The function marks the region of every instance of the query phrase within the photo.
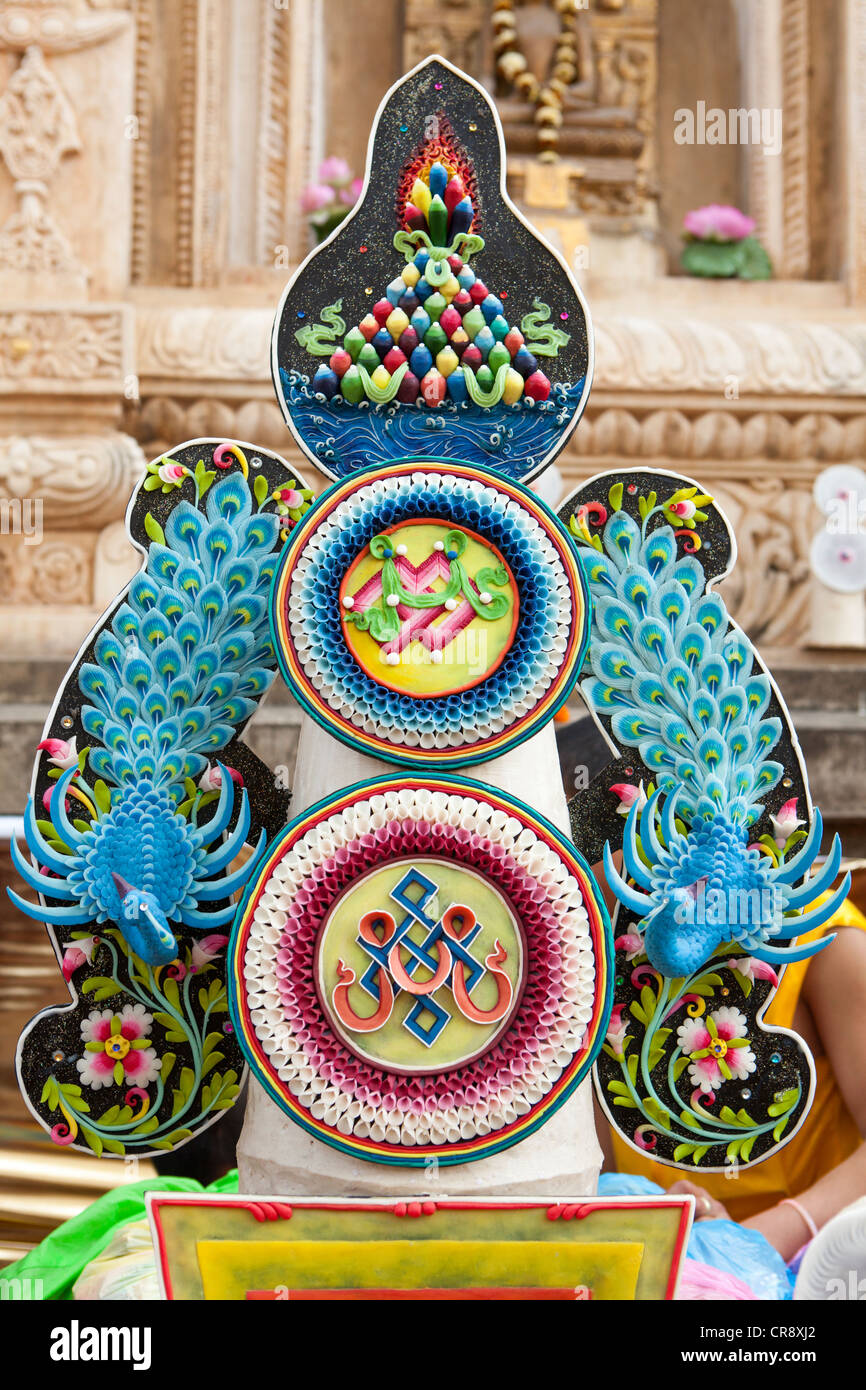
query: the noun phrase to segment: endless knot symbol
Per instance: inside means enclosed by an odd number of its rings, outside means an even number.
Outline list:
[[[388,896],[405,913],[399,923],[390,911],[369,912],[360,920],[357,941],[371,961],[357,983],[379,1005],[372,1016],[359,1016],[349,1003],[349,992],[356,980],[355,972],[339,960],[338,981],[332,996],[334,1009],[341,1022],[354,1032],[375,1032],[390,1019],[395,1000],[401,990],[418,996],[402,1024],[423,1045],[431,1048],[454,1015],[432,996],[441,988],[448,987],[461,1014],[473,1022],[485,1025],[500,1022],[511,1007],[514,987],[502,968],[508,954],[498,941],[482,965],[468,949],[482,929],[471,909],[455,903],[434,917],[427,910],[438,890],[436,883],[414,868],[403,876]],[[497,977],[497,1000],[491,1010],[482,1010],[472,1002],[471,993],[488,972]],[[431,974],[419,983],[415,977],[422,966]],[[409,954],[408,963],[401,960],[401,948]],[[414,929],[423,933],[421,941],[411,934]]]

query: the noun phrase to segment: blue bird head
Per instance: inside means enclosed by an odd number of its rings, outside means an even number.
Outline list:
[[[151,892],[135,888],[113,870],[111,874],[120,900],[120,914],[118,926],[134,952],[148,965],[155,966],[169,963],[177,958],[178,950],[177,942],[156,896]]]
[[[813,878],[807,875],[820,847],[822,822],[816,808],[808,835],[792,858],[778,864],[749,843],[746,823],[729,819],[723,810],[694,819],[686,831],[680,830],[676,819],[678,790],[664,798],[660,787],[642,808],[636,799],[628,814],[623,835],[623,864],[631,883],[616,868],[609,842],[604,849],[605,878],[621,904],[639,919],[645,934],[644,947],[651,966],[667,978],[686,977],[708,960],[722,943],[738,941],[750,954],[770,965],[805,959],[828,946],[832,936],[794,948],[785,943],[827,921],[842,903],[850,885],[850,874],[831,892],[841,866],[841,846],[836,836],[824,866]],[[658,827],[656,811],[662,805]]]

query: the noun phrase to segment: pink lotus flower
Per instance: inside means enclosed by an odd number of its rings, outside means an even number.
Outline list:
[[[205,791],[219,790],[222,785],[222,772],[218,765],[214,764],[208,766],[199,780],[198,784],[199,788]],[[240,772],[233,768],[225,768],[231,780],[237,784],[243,786],[245,782]]]
[[[727,205],[710,204],[688,212],[684,219],[684,230],[698,240],[723,242],[740,241],[752,234],[755,229],[755,221],[733,206]]]
[[[631,961],[644,952],[644,939],[638,932],[631,932],[617,937],[614,942],[615,951],[625,951],[627,960]]]
[[[191,954],[193,969],[199,969],[208,964],[223,951],[228,942],[228,936],[217,933],[213,933],[200,939],[193,944]]]
[[[738,1079],[743,1080],[756,1069],[756,1058],[750,1047],[746,1036],[747,1026],[745,1016],[736,1008],[722,1007],[701,1018],[689,1018],[679,1026],[677,1033],[679,1048],[690,1058],[689,1075],[694,1085],[705,1092],[719,1087],[724,1080]]]
[[[75,1063],[82,1082],[95,1090],[130,1080],[140,1087],[156,1080],[162,1065],[147,1036],[154,1020],[141,1004],[128,1004],[117,1014],[111,1008],[91,1012],[81,1025],[81,1035],[86,1054]]]
[[[363,180],[359,178],[354,178],[347,188],[341,189],[339,195],[341,201],[347,206],[352,207],[359,200],[363,187]]]
[[[69,944],[65,949],[61,967],[64,979],[68,982],[73,974],[85,964],[90,964],[99,941],[95,936]]]
[[[73,766],[77,766],[79,760],[75,737],[68,741],[57,738],[51,738],[41,741],[37,746],[38,750],[47,751],[50,755],[48,761],[62,770],[67,770]]]
[[[175,463],[164,463],[157,470],[157,475],[163,483],[173,485],[180,485],[187,474],[186,468],[182,465]]]
[[[323,184],[310,184],[303,190],[300,201],[302,212],[312,213],[320,210],[334,201],[334,189]]]
[[[754,983],[758,979],[769,980],[774,986],[778,986],[780,980],[771,965],[754,957],[746,957],[739,959],[729,959],[727,963],[732,968],[749,979]]]
[[[351,178],[351,169],[345,160],[336,156],[329,156],[320,163],[317,176],[321,184],[341,185],[348,183]]]
[[[778,813],[770,818],[776,843],[780,849],[784,848],[787,841],[797,828],[803,825],[805,821],[797,816],[797,798],[793,797],[783,804]]]
[[[606,1040],[613,1050],[616,1057],[620,1060],[624,1054],[624,1044],[628,1031],[628,1020],[623,1020],[622,1015],[625,1004],[614,1005],[606,1036]]]
[[[626,817],[636,801],[640,810],[646,805],[647,800],[642,781],[638,786],[628,783],[611,784],[609,790],[619,798],[619,804],[617,808],[617,813]]]

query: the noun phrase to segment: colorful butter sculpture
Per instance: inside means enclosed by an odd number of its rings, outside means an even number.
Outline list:
[[[495,1154],[537,1129],[573,1092],[599,1049],[610,1007],[609,928],[597,887],[570,841],[516,799],[464,778],[427,776],[365,782],[315,806],[278,836],[249,885],[233,942],[230,992],[239,1035],[254,1072],[270,1096],[307,1131],[349,1155],[408,1166],[461,1163]]]
[[[806,774],[790,715],[750,641],[731,619],[714,587],[732,568],[735,547],[728,520],[692,479],[644,469],[594,478],[567,499],[559,512],[578,543],[592,598],[591,642],[580,691],[619,760],[571,802],[572,835],[593,863],[603,856],[606,878],[617,898],[614,1009],[596,1073],[597,1092],[613,1124],[639,1151],[688,1168],[727,1169],[766,1158],[793,1137],[809,1109],[815,1084],[811,1056],[799,1036],[759,1021],[786,962],[802,960],[831,945],[832,934],[797,945],[794,938],[826,924],[851,886],[848,874],[833,892],[842,856],[837,836],[819,873],[807,878],[821,846],[821,812],[811,809]],[[611,852],[622,848],[623,870],[616,869]]]
[[[399,763],[454,768],[490,760],[537,731],[565,701],[579,674],[588,633],[586,582],[569,534],[536,496],[520,485],[468,464],[412,460],[367,470],[331,488],[302,520],[282,554],[274,589],[274,625],[281,671],[302,705],[324,728],[360,751]]]
[[[335,482],[318,500],[284,460],[247,444],[194,440],[151,463],[129,510],[130,533],[146,561],[75,659],[46,727],[15,865],[39,903],[12,894],[23,911],[48,924],[73,1001],[36,1017],[20,1041],[20,1079],[28,1104],[55,1141],[113,1156],[154,1152],[184,1143],[234,1103],[246,1058],[263,1090],[308,1133],[360,1160],[400,1167],[482,1161],[537,1131],[597,1062],[597,1087],[613,1123],[637,1148],[689,1168],[755,1162],[792,1138],[812,1098],[812,1062],[800,1039],[759,1022],[781,967],[826,943],[792,944],[829,917],[845,889],[809,908],[839,871],[838,843],[817,879],[804,879],[821,844],[795,736],[776,689],[712,586],[729,567],[733,539],[717,506],[689,480],[645,470],[591,480],[554,516],[525,485],[563,446],[587,399],[592,353],[586,309],[563,261],[526,226],[503,192],[501,131],[485,92],[441,59],[429,59],[394,88],[379,112],[361,204],[289,282],[274,326],[273,365],[277,393],[296,442]],[[572,803],[573,843],[521,799],[486,784],[484,765],[543,728],[578,681],[619,760]],[[397,766],[321,799],[286,825],[287,796],[239,738],[278,668],[307,715],[352,750]],[[508,1287],[508,1219],[479,1265],[489,1286]],[[647,1258],[640,1235],[622,1235],[621,1288],[640,1289]],[[403,1287],[407,1256],[369,1247],[379,1287]],[[615,941],[589,864],[602,860],[619,904]],[[475,1239],[470,1212],[443,1225],[442,1241]],[[316,1284],[317,1251],[305,1248],[290,1282]],[[585,1282],[568,1250],[549,1289]],[[224,1275],[205,1240],[199,1268],[216,1289]],[[436,1260],[425,1257],[418,1274],[435,1282]]]
[[[362,199],[334,236],[310,257],[290,282],[280,306],[273,341],[272,369],[278,397],[298,445],[332,478],[341,479],[363,467],[420,454],[492,468],[507,478],[527,480],[538,474],[563,445],[585,406],[592,374],[591,338],[582,297],[562,261],[528,226],[504,193],[504,147],[497,119],[483,90],[443,62],[433,59],[396,86],[381,105],[372,138]]]

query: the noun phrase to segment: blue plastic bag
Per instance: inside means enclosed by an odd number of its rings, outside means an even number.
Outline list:
[[[760,1233],[727,1219],[706,1219],[693,1224],[687,1251],[687,1257],[725,1272],[735,1271],[737,1276],[751,1287],[758,1298],[766,1300],[788,1300],[792,1298],[793,1280],[782,1257]],[[599,1196],[639,1196],[664,1195],[664,1188],[641,1176],[616,1173],[601,1173],[598,1188]]]

